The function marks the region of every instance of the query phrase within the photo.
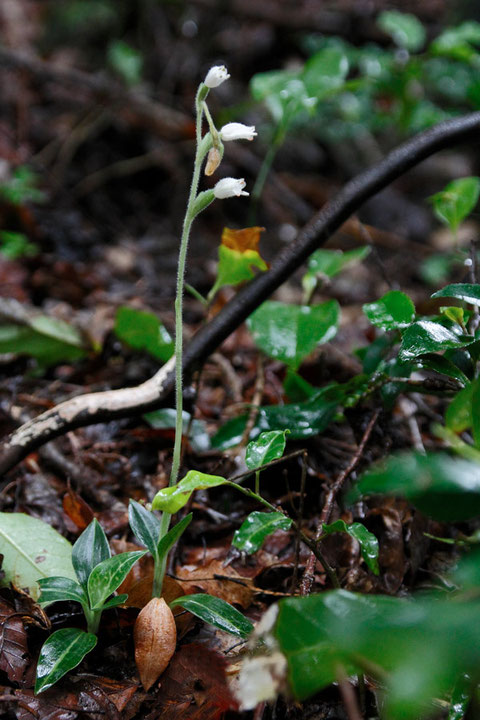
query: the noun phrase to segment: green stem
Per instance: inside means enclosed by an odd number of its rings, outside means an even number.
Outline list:
[[[256,470],[255,475],[255,493],[258,495],[260,492],[260,470]]]
[[[183,424],[183,298],[185,279],[186,258],[191,227],[195,216],[194,211],[194,204],[197,196],[203,155],[200,151],[202,136],[202,119],[204,106],[203,101],[206,97],[205,86],[201,85],[197,93],[196,102],[196,150],[192,180],[183,227],[179,252],[175,306],[175,388],[176,410],[175,436],[172,465],[169,486],[176,485],[180,468]],[[167,556],[155,562],[153,597],[160,597],[166,568]],[[172,514],[164,512],[161,518],[159,538],[163,538],[168,531]]]
[[[101,617],[102,611],[95,611],[91,610],[87,607],[83,606],[84,613],[87,621],[87,632],[97,635]]]

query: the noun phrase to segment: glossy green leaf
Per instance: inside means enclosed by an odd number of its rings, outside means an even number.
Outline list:
[[[58,630],[49,636],[42,647],[38,661],[35,688],[35,695],[47,690],[69,671],[78,666],[83,659],[95,646],[97,642],[96,636],[76,628],[67,628]]]
[[[185,477],[174,486],[165,488],[159,491],[156,495],[152,503],[152,509],[157,510],[161,510],[173,514],[179,511],[188,501],[191,495],[195,490],[212,488],[227,483],[226,479],[222,477],[203,473],[191,470],[187,473]]]
[[[363,305],[363,311],[371,323],[377,327],[386,330],[405,328],[412,323],[415,317],[415,306],[409,297],[402,292],[393,290],[388,292],[377,301]]]
[[[72,548],[72,563],[81,586],[87,591],[88,579],[92,570],[101,562],[106,560],[111,557],[111,553],[107,538],[103,529],[95,518],[92,521],[79,537]]]
[[[453,297],[473,305],[480,306],[480,284],[460,283],[454,283],[447,286],[436,292],[431,296],[432,298],[447,297]]]
[[[47,578],[51,576],[63,576],[75,581],[76,577],[71,561],[72,547],[70,543],[47,523],[22,513],[0,513],[0,552],[3,556],[2,570],[4,574],[3,583],[11,583],[22,589],[26,589],[33,598],[37,599],[39,595],[39,588],[36,582],[41,578]]]
[[[469,336],[464,336],[458,335],[438,322],[427,320],[422,320],[411,324],[403,334],[402,341],[399,353],[399,360],[406,361],[415,358],[425,353],[438,352],[454,348],[461,348],[469,345],[474,342],[474,338]]]
[[[446,186],[444,190],[430,197],[435,214],[439,220],[448,226],[452,232],[456,232],[462,221],[470,214],[477,204],[480,192],[480,178],[476,177],[466,177],[452,181]]]
[[[275,633],[281,650],[288,662],[288,680],[294,696],[300,700],[313,695],[337,679],[339,665],[349,674],[365,672],[378,678],[384,688],[385,716],[392,720],[416,720],[433,716],[435,712],[434,699],[449,694],[459,674],[471,672],[476,678],[480,659],[480,633],[475,619],[478,609],[478,602],[460,602],[436,596],[410,599],[370,595],[359,595],[341,590],[300,598],[290,598],[280,601]]]
[[[356,491],[362,495],[379,494],[391,494],[405,497],[423,512],[437,520],[448,522],[464,521],[480,514],[480,464],[461,458],[451,457],[443,453],[428,454],[412,453],[391,456],[384,462],[369,469],[361,478]]]
[[[318,305],[308,306],[291,305],[275,301],[268,301],[262,304],[249,318],[247,322],[249,328],[258,347],[271,357],[282,361],[295,370],[305,357],[309,355],[319,344],[328,342],[335,336],[338,326],[340,310],[337,301],[331,300]]]
[[[375,575],[379,575],[378,557],[379,549],[378,541],[374,534],[368,531],[366,527],[362,524],[357,522],[348,525],[340,519],[330,524],[324,524],[322,530],[322,535],[328,535],[337,532],[342,532],[348,534],[359,543],[362,556],[365,562]]]
[[[182,416],[182,431],[185,436],[189,429],[188,439],[194,451],[199,453],[208,451],[210,448],[210,439],[204,422],[200,420],[196,419],[191,420],[190,413],[183,411]],[[143,416],[150,426],[156,429],[175,429],[176,421],[176,411],[172,408],[163,408],[147,413]]]
[[[234,534],[232,545],[238,549],[248,554],[252,554],[260,549],[266,537],[278,530],[288,530],[291,526],[292,520],[279,512],[271,512],[267,513],[256,511],[250,513],[241,526]]]
[[[377,23],[381,30],[392,37],[394,41],[398,46],[414,52],[420,50],[424,45],[426,38],[426,32],[420,20],[414,15],[394,10],[388,10],[381,13],[377,19]]]
[[[323,275],[331,278],[337,275],[347,266],[364,259],[370,252],[370,246],[363,246],[350,251],[320,249],[314,252],[310,257],[308,261],[308,270],[313,274]]]
[[[236,637],[245,638],[253,631],[253,625],[250,620],[228,603],[220,598],[206,594],[191,594],[176,599],[170,603],[170,608],[181,606],[207,623],[212,625]]]
[[[129,507],[129,524],[134,534],[141,543],[147,548],[154,558],[157,556],[157,547],[160,535],[160,521],[154,513],[148,510],[143,506],[134,500],[130,498]]]
[[[47,578],[40,578],[38,581],[41,591],[41,595],[38,599],[38,603],[44,606],[51,603],[59,601],[74,601],[79,603],[83,606],[88,606],[88,599],[81,585],[69,578],[52,576]]]
[[[347,391],[345,386],[333,384],[317,392],[310,400],[300,403],[294,403],[285,405],[260,407],[257,416],[255,425],[249,439],[256,439],[261,431],[281,430],[288,426],[291,439],[304,439],[324,431],[335,416],[338,407],[346,397]],[[236,445],[241,441],[246,423],[246,415],[231,420],[224,424],[212,440],[212,446],[220,450],[224,450]]]
[[[88,593],[90,604],[92,610],[100,610],[107,599],[119,586],[123,581],[133,566],[145,553],[144,551],[136,551],[132,552],[127,552],[116,555],[103,561],[92,570],[88,579]]]
[[[444,355],[430,353],[418,357],[415,362],[416,366],[422,369],[428,369],[447,376],[458,381],[463,385],[469,385],[469,379],[461,369],[453,362]]]
[[[213,295],[222,287],[229,285],[234,286],[251,279],[256,275],[254,268],[262,272],[266,271],[268,267],[266,263],[257,251],[253,250],[247,250],[243,252],[227,247],[221,244],[218,251],[219,259],[216,282],[210,294]]]
[[[172,339],[162,323],[154,314],[128,307],[122,307],[117,310],[114,330],[118,338],[135,350],[144,350],[162,362],[166,362],[173,354],[174,345]]]
[[[158,543],[157,553],[159,558],[165,557],[173,546],[178,540],[191,522],[193,515],[191,512],[171,528],[167,534],[162,537]]]
[[[285,449],[286,441],[286,435],[290,430],[275,430],[261,433],[256,440],[251,441],[246,447],[245,462],[247,468],[253,470],[257,469],[275,459],[282,457]]]

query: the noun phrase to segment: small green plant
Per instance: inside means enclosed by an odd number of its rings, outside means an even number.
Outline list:
[[[69,671],[77,666],[90,651],[95,647],[97,640],[96,636],[103,611],[123,604],[128,596],[124,594],[111,597],[123,581],[135,563],[144,555],[144,551],[125,552],[112,557],[108,541],[102,528],[95,518],[74,544],[72,550],[72,563],[78,581],[65,577],[53,576],[37,580],[42,592],[38,602],[44,606],[59,601],[73,601],[79,603],[83,610],[87,624],[87,631],[76,628],[66,628],[58,630],[51,634],[42,647],[37,666],[35,693],[43,692],[54,684]]]

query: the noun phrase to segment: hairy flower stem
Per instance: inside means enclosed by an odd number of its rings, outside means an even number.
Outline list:
[[[194,204],[197,196],[202,162],[205,155],[201,152],[202,128],[202,120],[204,108],[204,103],[208,90],[205,85],[201,84],[197,93],[195,105],[196,109],[196,149],[192,181],[184,220],[179,253],[177,276],[175,307],[175,388],[176,410],[175,436],[172,465],[169,486],[177,484],[181,458],[183,422],[183,378],[182,374],[183,356],[183,299],[185,280],[185,273],[188,244],[192,224],[195,217]],[[161,597],[162,588],[166,567],[167,558],[166,556],[156,563],[152,597]],[[172,514],[163,512],[161,519],[160,538],[168,532]]]

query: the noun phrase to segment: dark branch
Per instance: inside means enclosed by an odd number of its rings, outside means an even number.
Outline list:
[[[280,253],[269,271],[259,276],[240,291],[230,303],[207,325],[196,334],[188,345],[184,355],[184,371],[187,375],[204,360],[264,301],[320,246],[367,200],[404,173],[438,151],[459,143],[478,140],[480,128],[480,111],[444,122],[404,143],[388,155],[383,161],[351,180],[336,197],[325,205],[299,233],[295,241]],[[117,418],[131,416],[160,407],[172,391],[174,383],[173,366],[170,362],[152,378],[138,387],[79,396],[44,413],[15,431],[3,447],[0,457],[0,474],[4,473],[34,449],[71,429]]]

